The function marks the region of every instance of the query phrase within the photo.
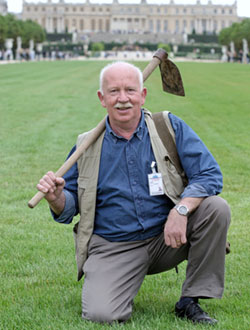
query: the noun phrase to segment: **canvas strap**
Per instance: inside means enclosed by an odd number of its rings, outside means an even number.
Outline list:
[[[157,131],[158,134],[163,144],[169,155],[170,160],[175,167],[177,171],[182,178],[184,186],[186,186],[188,182],[187,178],[184,171],[179,158],[176,147],[175,136],[171,123],[168,116],[163,116],[163,112],[153,113],[152,115]]]

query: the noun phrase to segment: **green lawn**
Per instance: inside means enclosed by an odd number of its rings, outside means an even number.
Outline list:
[[[98,86],[98,73],[105,63],[100,61],[87,62],[47,62],[0,65],[0,136],[1,140],[0,155],[0,229],[1,235],[0,244],[0,329],[108,329],[107,325],[92,324],[81,320],[81,282],[77,282],[72,231],[72,225],[60,225],[51,220],[46,202],[42,201],[33,211],[27,207],[27,203],[36,191],[36,183],[47,170],[58,170],[70,149],[74,144],[78,134],[95,126],[105,116],[105,110],[100,105],[96,93]],[[210,314],[220,320],[217,329],[250,329],[249,293],[250,271],[249,267],[250,251],[249,209],[250,201],[250,140],[250,65],[233,64],[229,63],[220,64],[178,63],[183,77],[187,97],[183,98],[162,92],[160,76],[158,68],[146,83],[148,94],[146,107],[153,112],[169,110],[186,121],[202,138],[220,164],[224,175],[224,189],[222,195],[231,205],[232,219],[229,235],[232,251],[227,257],[225,294],[222,300],[206,300],[201,304]],[[174,305],[178,299],[185,274],[185,264],[179,267],[179,275],[172,271],[147,278],[135,300],[133,317],[126,325],[113,325],[113,329],[193,329],[193,325],[175,318],[173,313]],[[137,63],[142,69],[147,63]]]

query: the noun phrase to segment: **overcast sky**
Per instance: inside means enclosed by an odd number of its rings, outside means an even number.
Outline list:
[[[238,5],[238,15],[241,16],[250,17],[250,0],[239,0],[237,1]],[[19,12],[19,14],[22,10],[22,0],[7,0],[9,12]],[[231,4],[235,2],[235,0],[213,0],[211,1],[215,4]],[[188,4],[192,4],[196,3],[196,0],[175,0],[175,3]],[[169,0],[148,0],[148,3],[168,3],[171,1]],[[119,0],[120,3],[138,3],[141,1],[139,0]],[[112,0],[90,0],[90,2],[97,3],[105,2],[108,3],[112,2]],[[85,0],[65,0],[65,2],[85,3]],[[31,2],[35,3],[40,2],[46,2],[46,0],[26,0],[26,2]],[[209,1],[207,0],[201,0],[201,4],[205,4]],[[53,0],[53,2],[58,2],[58,0]]]

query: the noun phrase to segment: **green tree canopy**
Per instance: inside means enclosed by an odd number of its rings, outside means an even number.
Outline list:
[[[231,26],[222,30],[219,35],[219,40],[220,44],[229,46],[230,42],[233,41],[235,45],[235,48],[238,50],[242,49],[242,40],[245,39],[249,42],[247,43],[250,44],[250,19],[245,19],[240,23],[235,23]]]
[[[45,39],[45,32],[41,26],[37,23],[30,20],[26,21],[18,20],[13,14],[9,14],[5,16],[0,15],[0,47],[3,48],[7,38],[12,38],[14,42],[14,47],[16,47],[16,41],[17,37],[22,37],[22,46],[25,48],[29,46],[29,40],[33,39],[34,43],[43,42]]]
[[[99,52],[104,50],[104,44],[100,42],[94,42],[96,43],[92,43],[91,46],[91,51],[95,52]]]
[[[6,21],[4,16],[0,15],[0,48],[2,48],[4,44],[5,40],[7,36],[7,26]]]
[[[158,48],[162,48],[163,49],[168,53],[172,50],[171,49],[170,45],[162,43],[159,43],[158,46]]]

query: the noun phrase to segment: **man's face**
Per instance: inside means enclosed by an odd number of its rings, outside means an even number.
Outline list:
[[[141,107],[144,103],[147,92],[145,87],[141,92],[139,79],[138,74],[134,69],[128,66],[124,65],[120,65],[119,67],[117,66],[109,68],[104,75],[103,80],[103,94],[98,90],[98,96],[100,100],[103,107],[107,108],[108,113],[111,126],[114,130],[117,125],[120,127],[124,125],[138,126],[137,125],[140,119],[141,113]]]

